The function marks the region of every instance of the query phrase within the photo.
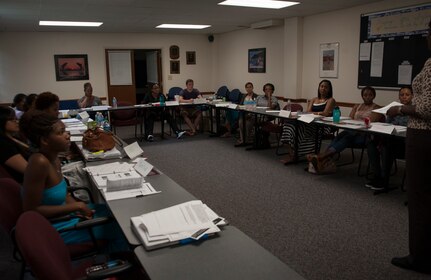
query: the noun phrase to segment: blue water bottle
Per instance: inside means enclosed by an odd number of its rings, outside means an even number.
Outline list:
[[[333,123],[338,123],[340,122],[341,112],[339,107],[337,105],[333,110]]]
[[[163,94],[161,94],[159,99],[160,101],[160,106],[165,106],[165,98]]]
[[[112,102],[112,106],[113,108],[117,108],[117,99],[114,97],[113,96]]]

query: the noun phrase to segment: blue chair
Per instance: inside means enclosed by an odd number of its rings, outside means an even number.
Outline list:
[[[233,89],[230,93],[229,91],[228,97],[227,99],[233,103],[238,104],[239,104],[239,103],[241,99],[242,94],[239,89]]]
[[[77,100],[60,100],[59,103],[59,109],[62,110],[74,110],[79,109],[79,108]]]
[[[173,87],[169,89],[168,94],[168,100],[171,101],[175,100],[175,95],[178,95],[182,89],[183,88],[177,87]]]

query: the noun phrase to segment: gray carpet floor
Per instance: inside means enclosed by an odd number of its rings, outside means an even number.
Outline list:
[[[247,151],[243,148],[233,148],[234,139],[211,138],[202,134],[178,140],[172,137],[162,141],[157,137],[153,143],[144,142],[140,144],[151,163],[217,212],[285,263],[307,279],[430,279],[424,275],[413,272],[402,270],[391,265],[389,260],[394,256],[403,256],[408,252],[407,209],[404,205],[406,195],[398,189],[387,194],[375,195],[368,189],[364,187],[365,178],[356,176],[357,164],[341,167],[336,174],[320,176],[310,174],[304,171],[305,163],[287,166],[281,164],[273,149],[257,151]],[[0,279],[17,279],[19,266],[11,260],[9,239],[0,230]],[[391,184],[400,185],[403,167],[401,163],[397,176],[391,178]],[[124,139],[131,135],[125,130],[119,130],[119,135]],[[340,161],[348,160],[349,152],[344,152]]]

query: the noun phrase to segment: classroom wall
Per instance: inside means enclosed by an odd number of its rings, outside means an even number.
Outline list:
[[[212,78],[213,48],[209,42],[206,35],[190,35],[118,33],[65,33],[43,32],[19,32],[17,33],[0,33],[0,103],[11,102],[14,95],[19,92],[28,93],[34,92],[51,91],[59,95],[61,99],[74,99],[83,95],[83,84],[88,81],[65,81],[57,82],[55,77],[54,54],[87,54],[88,58],[90,82],[93,84],[94,94],[98,96],[107,96],[107,79],[105,57],[105,49],[162,49],[163,78],[165,93],[172,86],[185,86],[185,80],[192,77],[195,81],[195,86],[202,91],[214,91]],[[170,67],[169,50],[170,45],[178,45],[180,49],[180,74],[169,74]],[[196,65],[186,65],[185,51],[196,51]]]
[[[304,17],[303,24],[303,60],[302,83],[302,97],[308,99],[316,96],[318,83],[322,78],[319,77],[319,44],[326,43],[339,42],[339,75],[337,79],[330,78],[334,88],[334,95],[335,99],[343,102],[348,102],[357,103],[362,102],[360,91],[357,87],[358,67],[360,20],[361,14],[409,6],[413,6],[424,2],[425,1],[403,0],[387,0],[375,3],[307,17]],[[398,91],[377,90],[377,96],[375,100],[376,104],[385,105],[398,99]]]
[[[406,0],[387,0],[371,4],[299,18],[286,18],[284,26],[268,28],[261,30],[248,29],[222,34],[218,38],[218,58],[216,69],[217,80],[231,87],[243,87],[244,82],[249,80],[255,83],[255,91],[261,94],[261,86],[266,82],[272,82],[277,86],[276,95],[284,96],[290,98],[304,98],[309,99],[316,96],[318,84],[323,78],[319,78],[319,48],[321,43],[328,43],[339,42],[339,73],[338,78],[330,78],[334,88],[334,97],[341,102],[362,102],[360,91],[357,86],[360,18],[360,14],[409,6],[424,3],[424,1]],[[261,47],[267,47],[267,73],[261,74],[252,74],[247,72],[247,49]],[[397,91],[377,90],[376,103],[384,105],[398,98]]]

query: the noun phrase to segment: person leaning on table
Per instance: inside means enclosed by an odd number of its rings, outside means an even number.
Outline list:
[[[84,84],[84,91],[85,95],[78,100],[78,106],[81,108],[86,108],[94,106],[98,106],[102,105],[102,103],[99,97],[93,95],[93,89],[91,83],[88,82]]]
[[[392,259],[391,264],[399,267],[424,273],[431,274],[431,159],[431,147],[430,143],[431,135],[431,58],[429,58],[421,71],[414,79],[412,85],[414,97],[411,105],[393,106],[387,112],[388,117],[393,117],[401,115],[405,115],[409,116],[406,139],[406,182],[408,201],[409,223],[409,255],[402,257],[396,257]],[[428,25],[429,26],[427,39],[428,47],[431,51],[431,20]]]

